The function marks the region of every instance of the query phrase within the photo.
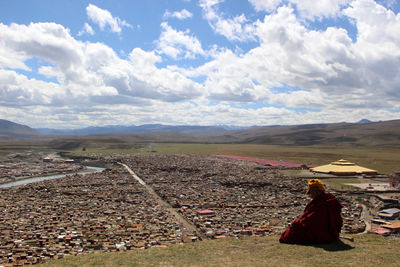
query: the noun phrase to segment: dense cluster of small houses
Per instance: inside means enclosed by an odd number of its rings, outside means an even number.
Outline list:
[[[164,245],[181,242],[184,234],[179,224],[170,214],[157,204],[147,192],[123,169],[119,168],[94,174],[69,176],[62,179],[57,179],[16,187],[1,190],[0,199],[0,232],[2,237],[0,241],[0,265],[7,266],[42,262],[50,258],[60,258],[67,254],[72,255],[77,255],[98,250],[107,251],[113,251],[137,248],[146,248],[157,245]]]
[[[66,160],[61,162],[44,161],[32,162],[9,162],[0,164],[0,183],[4,183],[33,177],[60,174],[76,172],[85,168],[80,165],[74,164],[70,164],[74,162],[70,160]]]
[[[270,233],[279,234],[294,219],[301,214],[309,198],[305,195],[306,187],[306,180],[286,177],[281,176],[275,168],[271,169],[267,166],[243,161],[210,157],[179,155],[156,155],[142,154],[123,159],[144,181],[153,187],[158,194],[174,207],[178,209],[186,218],[210,236],[218,236],[217,233],[221,233],[225,236],[236,236],[244,234],[250,235],[264,233]],[[363,231],[365,227],[364,222],[359,220],[361,210],[353,199],[343,196],[338,196],[344,205],[343,214],[345,221],[344,230],[351,233]],[[203,215],[198,213],[203,210],[210,210],[215,213]]]
[[[60,258],[66,255],[77,255],[99,251],[115,251],[158,246],[166,246],[170,244],[195,241],[205,238],[240,238],[252,235],[262,236],[281,233],[291,221],[301,214],[309,198],[304,194],[307,180],[284,177],[276,170],[260,164],[207,156],[182,155],[138,154],[136,155],[108,157],[105,161],[110,167],[102,172],[83,175],[69,175],[61,179],[50,180],[1,190],[0,197],[0,266],[15,266],[42,262],[52,258]],[[344,232],[353,233],[365,231],[365,223],[360,219],[361,211],[360,207],[352,197],[334,192],[343,205]],[[170,213],[167,208],[159,204],[149,192],[122,166],[118,162],[125,163],[172,208],[197,229],[197,233],[188,231],[177,218]]]

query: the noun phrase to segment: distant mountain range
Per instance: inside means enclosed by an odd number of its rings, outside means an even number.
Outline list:
[[[364,124],[370,123],[374,122],[367,119],[363,119],[357,122],[359,124]]]
[[[40,133],[48,135],[71,135],[84,136],[88,135],[109,134],[139,134],[150,133],[171,132],[175,132],[189,134],[194,134],[217,133],[228,131],[237,130],[241,130],[253,128],[258,126],[251,127],[247,127],[227,126],[223,125],[219,126],[202,126],[180,125],[173,125],[151,124],[143,124],[145,125],[135,126],[136,125],[128,126],[114,125],[98,127],[90,127],[75,129],[67,129],[59,130],[61,129],[40,128],[34,129]],[[372,123],[372,121],[365,119],[363,119],[356,123],[361,124]]]
[[[148,124],[137,126],[134,125],[130,126],[125,126],[117,125],[98,127],[90,127],[75,129],[60,129],[40,128],[34,129],[28,126],[16,123],[6,120],[0,119],[0,135],[16,137],[31,137],[43,135],[55,135],[82,136],[91,135],[114,134],[142,134],[151,133],[174,132],[188,134],[194,134],[215,133],[233,130],[243,129],[246,127],[226,126],[201,126],[179,125]]]
[[[355,123],[347,123],[313,124],[282,126],[277,125],[273,126],[236,127],[220,126],[172,126],[156,124],[149,124],[137,126],[118,126],[90,127],[72,130],[38,129],[33,129],[27,126],[4,120],[0,120],[0,136],[4,142],[7,138],[24,137],[22,138],[37,137],[53,140],[67,146],[80,146],[94,140],[107,140],[123,147],[128,144],[151,142],[222,143],[255,144],[290,145],[308,146],[313,145],[339,145],[391,147],[400,148],[400,120],[373,122],[365,119]]]
[[[230,130],[244,129],[241,127],[219,126],[191,126],[181,125],[173,126],[157,124],[144,124],[146,125],[134,126],[124,126],[116,125],[112,126],[96,127],[89,127],[78,129],[70,129],[62,130],[43,128],[35,129],[39,132],[43,134],[60,135],[72,135],[83,136],[87,135],[110,134],[138,134],[149,133],[170,132],[174,132],[190,134],[215,133]]]

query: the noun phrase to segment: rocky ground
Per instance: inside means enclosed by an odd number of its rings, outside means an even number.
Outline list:
[[[60,258],[67,254],[75,255],[97,251],[112,251],[163,246],[174,243],[191,242],[204,238],[240,238],[250,235],[265,235],[281,233],[293,219],[300,215],[309,199],[304,193],[306,189],[306,180],[284,177],[276,170],[254,163],[213,157],[176,155],[143,154],[108,158],[106,163],[114,166],[100,173],[68,176],[62,179],[52,180],[1,190],[0,195],[0,265],[7,266],[38,263],[50,258]],[[354,199],[350,197],[336,194],[344,206],[343,213],[345,220],[344,232],[362,231],[365,226],[359,219],[360,211]],[[197,228],[201,236],[187,232],[180,221],[163,205],[159,202],[117,162],[125,163],[171,207],[180,213],[182,217]]]

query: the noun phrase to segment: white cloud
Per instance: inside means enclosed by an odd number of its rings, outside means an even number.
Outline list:
[[[55,78],[59,81],[63,80],[63,74],[59,69],[52,66],[40,66],[38,70],[38,74],[40,74],[48,78]]]
[[[7,84],[2,91],[3,100],[10,105],[93,105],[111,100],[116,104],[123,102],[128,98],[130,102],[134,103],[141,99],[161,99],[165,101],[175,101],[197,97],[202,87],[180,74],[167,69],[159,69],[153,65],[161,59],[152,52],[146,52],[140,49],[134,49],[130,55],[130,60],[124,60],[118,57],[112,48],[100,43],[80,42],[71,37],[68,30],[61,26],[53,23],[33,23],[28,26],[22,25],[1,26],[0,38],[5,41],[0,43],[0,54],[7,52],[11,54],[20,55],[15,62],[4,62],[4,68],[23,66],[26,70],[25,60],[35,57],[52,64],[39,67],[37,72],[48,77],[55,77],[59,83],[53,83],[26,78],[24,75],[9,71],[3,70],[2,84]]]
[[[382,109],[364,109],[360,110],[348,109],[326,109],[319,111],[310,111],[299,113],[294,110],[281,107],[246,108],[241,106],[233,106],[223,103],[211,105],[206,102],[197,101],[170,103],[157,100],[152,100],[147,102],[134,105],[130,103],[116,105],[108,103],[83,107],[57,106],[23,106],[16,108],[9,106],[1,106],[0,117],[13,121],[36,127],[65,128],[79,128],[89,126],[120,125],[139,125],[149,123],[149,119],[153,123],[171,124],[206,125],[237,125],[241,126],[262,125],[276,125],[324,122],[328,123],[344,121],[355,122],[363,118],[368,118],[372,120],[382,120],[399,119],[398,114]]]
[[[130,89],[136,94],[144,98],[157,99],[163,100],[169,102],[179,101],[199,97],[201,94],[202,86],[196,83],[179,73],[166,68],[162,69],[158,69],[154,64],[161,59],[153,53],[155,52],[147,52],[137,48],[130,53],[131,66],[129,72],[129,81]]]
[[[370,0],[353,1],[350,7],[345,10],[345,14],[349,16],[355,20],[358,30],[357,41],[354,45],[354,50],[357,54],[358,63],[356,71],[356,75],[360,77],[360,85],[370,91],[375,90],[375,97],[379,94],[379,99],[389,100],[394,98],[399,100],[400,94],[398,87],[400,83],[400,77],[396,74],[400,72],[400,37],[398,33],[400,32],[400,14],[395,15],[392,11],[388,10],[381,6]]]
[[[400,19],[391,12],[371,1],[354,1],[351,7],[346,10],[346,14],[353,17],[357,22],[359,36],[354,44],[344,29],[331,27],[324,31],[308,30],[296,17],[293,9],[284,6],[279,8],[276,13],[266,16],[263,22],[257,24],[257,36],[261,44],[247,53],[239,56],[229,51],[222,52],[212,61],[191,72],[191,75],[207,76],[205,84],[209,98],[221,101],[234,101],[247,103],[256,101],[295,108],[305,107],[310,108],[369,109],[397,108],[400,98],[400,91],[398,90],[400,65],[399,60],[400,42],[396,34]],[[298,90],[285,93],[276,93],[269,89],[283,86],[282,84],[296,86]]]
[[[29,69],[25,64],[25,60],[36,57],[53,64],[61,68],[66,76],[71,76],[78,75],[78,68],[82,63],[82,48],[83,44],[77,41],[70,36],[69,30],[55,23],[32,23],[28,26],[24,25],[12,24],[9,26],[1,25],[0,38],[4,41],[0,43],[0,55],[8,53],[9,62],[3,67],[13,67],[22,66],[23,69]]]
[[[341,8],[345,7],[351,0],[320,0],[316,1],[312,0],[290,0],[290,2],[296,5],[300,16],[307,19],[314,20],[315,18],[319,19],[331,17],[337,17]]]
[[[132,61],[135,66],[140,67],[139,70],[150,73],[150,72],[154,71],[155,65],[157,63],[161,62],[161,57],[157,55],[153,52],[147,52],[139,48],[134,48],[129,55],[130,60]]]
[[[178,124],[230,124],[234,125],[289,124],[322,122],[355,121],[364,118],[375,120],[398,119],[400,113],[391,110],[400,110],[400,36],[400,16],[371,0],[354,0],[344,9],[340,2],[333,2],[324,9],[307,10],[307,3],[303,1],[304,17],[310,19],[340,16],[346,16],[352,20],[357,31],[357,38],[353,41],[344,28],[332,27],[322,30],[311,30],[302,18],[296,17],[296,5],[286,5],[289,1],[281,1],[278,9],[266,15],[262,21],[251,21],[243,15],[225,19],[226,14],[218,11],[220,1],[206,1],[201,1],[205,17],[215,31],[234,41],[257,40],[258,44],[247,52],[236,52],[216,44],[211,50],[205,51],[200,41],[190,30],[180,31],[163,22],[155,50],[146,51],[138,47],[133,47],[127,58],[119,56],[112,48],[102,43],[82,42],[71,36],[69,29],[55,23],[41,23],[0,25],[0,117],[26,123],[33,126],[79,126],[113,124],[142,124],[148,122]],[[208,60],[204,65],[183,69],[180,65],[164,66],[163,55],[179,60],[197,59]],[[268,1],[264,2],[251,0],[256,10],[266,10],[278,2]],[[121,24],[110,15],[100,27],[121,28]],[[39,62],[37,68],[29,63],[33,59]],[[53,82],[41,80],[42,74]],[[114,19],[117,24],[105,22]]]
[[[90,35],[94,35],[95,32],[94,31],[92,27],[87,23],[85,23],[82,30],[78,32],[78,34],[76,35],[80,36],[86,33]]]
[[[70,84],[62,85],[52,82],[47,82],[34,79],[29,79],[25,76],[12,71],[0,70],[0,84],[4,85],[0,91],[1,105],[10,106],[33,106],[37,105],[52,106],[75,105],[89,104],[91,96],[109,96],[116,95],[117,91],[113,88],[108,86],[95,86],[97,85],[83,87],[78,84]]]
[[[400,35],[398,34],[400,31],[400,15],[396,14],[371,0],[354,0],[344,12],[348,16],[355,20],[356,24],[357,24],[358,34],[357,38],[359,43],[365,44],[368,43],[393,43],[397,44],[400,43]]]
[[[200,0],[200,5],[203,11],[205,17],[211,27],[215,32],[224,36],[229,40],[234,41],[255,41],[256,39],[254,35],[255,29],[254,23],[249,21],[244,14],[230,18],[225,18],[218,9],[218,5],[225,1],[223,0]],[[311,20],[335,17],[339,16],[340,11],[351,1],[349,0],[322,0],[318,1],[310,0],[288,0],[288,2],[296,7],[300,18]],[[284,1],[280,0],[249,0],[250,3],[256,11],[265,11],[270,13],[276,11],[277,7],[281,6]]]
[[[183,9],[180,11],[171,12],[168,10],[166,10],[163,16],[165,18],[175,18],[181,20],[189,18],[190,18],[194,15],[192,13],[185,9]]]
[[[215,32],[224,36],[229,40],[234,41],[254,41],[254,27],[253,23],[247,23],[248,21],[244,14],[227,19],[222,17],[218,12],[217,5],[224,0],[200,0],[199,4],[203,11],[205,17],[211,27]]]
[[[206,54],[201,45],[200,41],[196,37],[188,35],[191,33],[188,30],[184,32],[175,30],[165,22],[161,23],[162,32],[157,42],[157,47],[160,52],[169,56],[177,60],[179,57],[188,58],[194,58],[198,55],[204,55]]]
[[[252,4],[256,11],[264,11],[271,12],[275,10],[282,2],[282,0],[250,0],[248,1]]]
[[[122,30],[121,26],[122,27],[133,27],[125,21],[120,19],[119,17],[113,17],[111,13],[108,10],[102,9],[92,4],[89,4],[86,9],[87,11],[87,15],[91,21],[99,26],[101,30],[104,30],[107,26],[109,27],[111,32],[113,32],[120,33]]]

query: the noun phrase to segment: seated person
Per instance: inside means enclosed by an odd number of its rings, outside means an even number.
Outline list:
[[[293,221],[290,226],[281,236],[279,241],[282,243],[297,244],[317,244],[334,242],[338,240],[341,229],[343,223],[341,215],[341,210],[342,206],[335,196],[327,192],[322,182],[318,179],[312,179],[308,181],[308,189],[306,194],[311,196],[311,199],[306,206],[303,215],[299,218]]]

